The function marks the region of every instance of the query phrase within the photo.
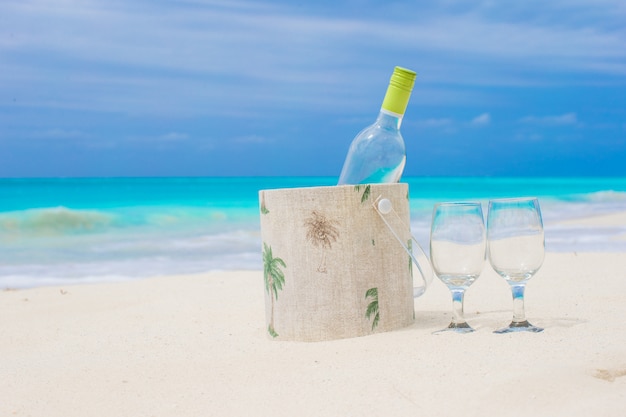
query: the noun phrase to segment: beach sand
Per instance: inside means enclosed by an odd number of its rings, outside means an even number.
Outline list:
[[[478,330],[470,334],[431,334],[450,323],[451,302],[448,290],[439,280],[415,303],[416,321],[412,326],[397,331],[358,338],[312,343],[270,341],[265,330],[263,277],[261,271],[215,272],[191,276],[170,276],[123,283],[83,285],[0,292],[0,416],[421,416],[626,416],[626,294],[626,256],[622,253],[548,253],[543,267],[528,285],[525,305],[529,321],[546,328],[543,333],[498,335],[491,332],[509,323],[512,309],[509,287],[489,266],[466,294],[467,321]]]

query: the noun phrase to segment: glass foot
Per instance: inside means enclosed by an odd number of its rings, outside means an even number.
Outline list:
[[[494,331],[494,333],[500,334],[516,332],[530,332],[537,333],[543,331],[544,329],[533,325],[526,320],[522,322],[513,322],[507,327],[499,329]]]
[[[449,326],[447,328],[433,332],[433,334],[437,334],[447,332],[466,333],[470,333],[476,331],[470,325],[465,322],[461,323],[457,323],[451,322]]]

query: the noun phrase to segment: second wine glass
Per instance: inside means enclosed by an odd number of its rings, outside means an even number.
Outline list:
[[[495,333],[506,333],[523,331],[540,332],[544,330],[528,322],[525,316],[524,299],[525,286],[528,281],[541,267],[544,259],[545,247],[543,223],[538,200],[532,197],[527,198],[496,199],[489,202],[487,225],[488,247],[489,259],[494,270],[508,282],[511,288],[513,300],[513,318],[509,326],[495,331]]]
[[[441,331],[453,331],[463,333],[475,331],[464,319],[464,295],[466,290],[479,276],[484,266],[486,255],[486,235],[481,204],[477,202],[457,202],[453,203],[439,203],[434,206],[430,242],[430,253],[433,270],[442,282],[448,287],[452,294],[454,313],[453,318],[449,326]]]

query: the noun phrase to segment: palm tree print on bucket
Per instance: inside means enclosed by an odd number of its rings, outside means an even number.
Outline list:
[[[262,214],[269,214],[269,211],[266,206],[265,201],[265,194],[262,190],[261,195],[261,205],[260,210]]]
[[[371,192],[371,185],[367,184],[369,185],[365,185],[362,196],[361,197],[361,203],[363,203],[369,199]],[[356,192],[360,192],[362,185],[355,185],[354,188]]]
[[[332,243],[336,242],[339,237],[339,233],[336,227],[339,223],[337,221],[329,219],[322,214],[316,211],[312,211],[310,216],[305,221],[304,225],[307,229],[306,234],[307,241],[311,242],[314,247],[321,248],[321,259],[316,272],[327,273],[326,262],[326,250],[332,249]]]
[[[271,309],[270,322],[268,326],[268,333],[274,338],[278,336],[274,328],[274,304],[278,297],[278,291],[281,290],[285,282],[284,274],[280,267],[286,268],[286,264],[282,259],[277,257],[275,258],[272,253],[272,248],[265,243],[263,243],[263,257],[265,288],[271,299]]]
[[[371,299],[371,300],[367,307],[366,312],[366,317],[368,320],[372,320],[372,328],[371,326],[372,331],[377,327],[380,317],[379,311],[378,292],[378,288],[374,287],[366,291],[365,299]]]

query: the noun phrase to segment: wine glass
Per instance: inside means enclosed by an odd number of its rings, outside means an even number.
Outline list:
[[[530,324],[525,317],[524,300],[524,293],[527,282],[539,269],[543,263],[545,252],[544,232],[539,203],[537,198],[492,199],[489,203],[487,223],[488,254],[489,260],[494,270],[508,282],[511,287],[513,299],[513,319],[509,326],[495,331],[495,333],[504,333],[524,331],[539,332],[544,329]]]
[[[483,214],[481,204],[477,202],[455,202],[451,203],[438,203],[434,206],[430,240],[430,252],[433,269],[438,278],[448,287],[452,294],[453,306],[453,319],[447,328],[436,332],[453,331],[461,333],[473,332],[474,330],[466,321],[464,317],[464,295],[466,290],[479,276],[484,266],[486,255],[486,241]]]

